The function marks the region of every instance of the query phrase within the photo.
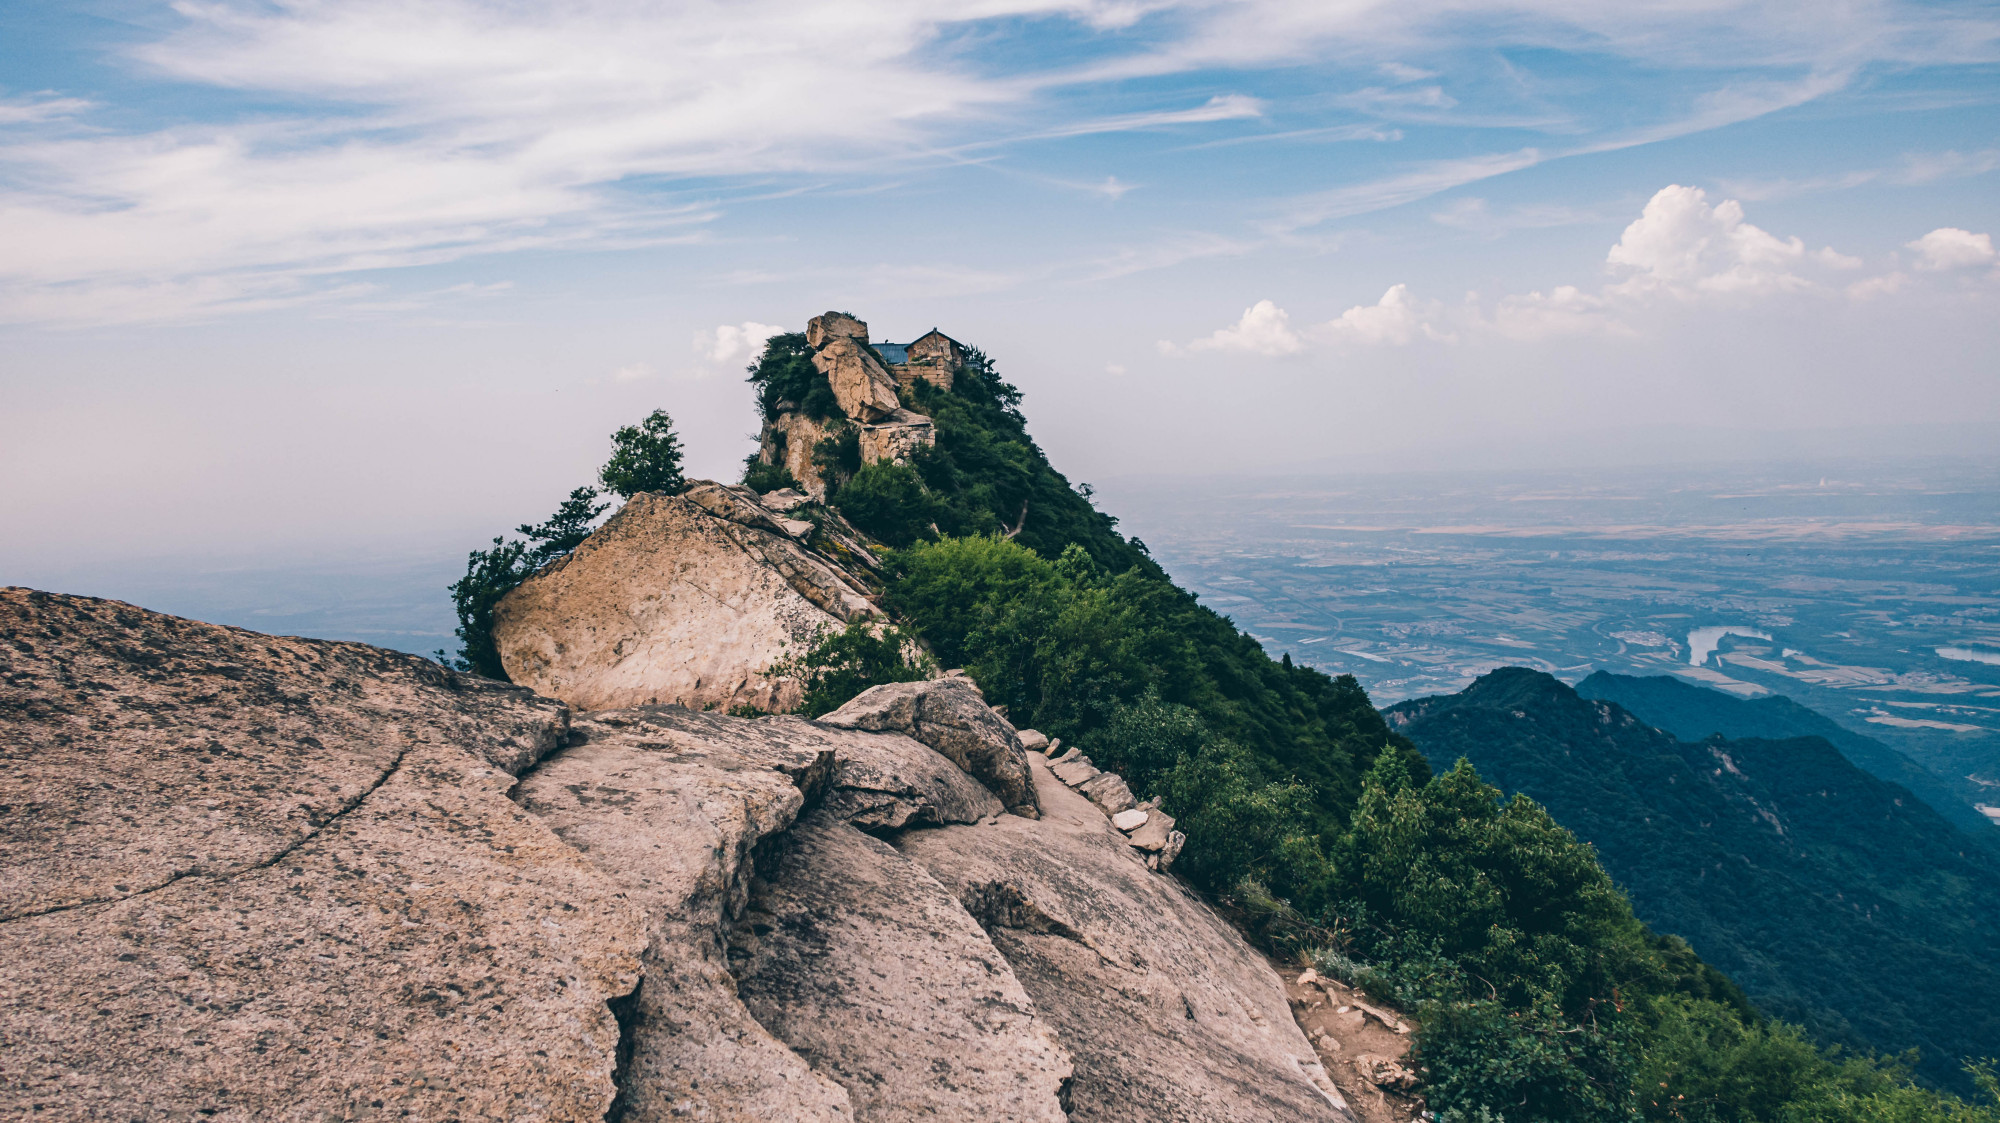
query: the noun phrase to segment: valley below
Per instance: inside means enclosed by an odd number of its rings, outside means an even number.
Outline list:
[[[1784,695],[1916,760],[1995,820],[2000,814],[2000,470],[1972,461],[1858,462],[1594,473],[1113,480],[1100,492],[1177,579],[1276,653],[1331,673],[1355,675],[1378,704],[1457,691],[1492,668],[1522,665],[1574,683],[1598,669],[1632,675],[1669,675],[1749,700]]]

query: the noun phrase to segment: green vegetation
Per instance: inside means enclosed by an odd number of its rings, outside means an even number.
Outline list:
[[[759,407],[765,420],[774,419],[780,412],[780,403],[789,402],[808,417],[821,420],[843,416],[827,379],[813,365],[805,333],[785,333],[770,338],[759,358],[750,368],[750,380],[756,388]]]
[[[1626,889],[1639,916],[1660,929],[1684,935],[1746,990],[1762,1011],[1803,1026],[1813,1039],[1865,1052],[1920,1050],[1914,1071],[1929,1082],[1970,1093],[1959,1059],[1994,1052],[2000,1041],[2000,879],[1977,847],[1926,805],[1858,769],[1822,738],[1679,741],[1607,702],[1590,700],[1548,675],[1513,667],[1493,672],[1460,694],[1400,704],[1389,711],[1435,765],[1465,757],[1500,788],[1533,797],[1595,848],[1603,865]]]
[[[643,492],[673,495],[685,490],[686,484],[681,472],[682,449],[669,415],[663,410],[655,410],[638,425],[622,427],[613,434],[614,453],[600,471],[600,480],[608,491],[626,499]]]
[[[799,712],[810,718],[831,712],[869,687],[896,682],[920,681],[934,676],[938,667],[913,637],[899,628],[854,621],[839,631],[828,631],[805,653],[779,668],[799,678],[806,691]]]
[[[455,658],[440,650],[434,656],[441,663],[502,680],[507,677],[492,635],[493,610],[502,597],[546,564],[568,554],[589,536],[597,520],[610,505],[597,502],[603,493],[590,486],[577,487],[549,518],[540,524],[522,524],[515,529],[526,541],[495,536],[491,548],[469,552],[466,575],[448,587],[458,616],[459,653]],[[681,449],[667,412],[658,409],[638,425],[622,427],[613,434],[613,454],[599,474],[606,491],[628,499],[642,490],[676,494],[687,486],[680,473]]]
[[[949,391],[918,383],[905,403],[935,419],[939,441],[907,468],[869,465],[824,448],[834,504],[854,523],[893,547],[885,600],[944,665],[964,667],[1017,720],[1082,748],[1177,817],[1190,840],[1176,868],[1275,949],[1313,950],[1320,964],[1414,1011],[1429,1104],[1446,1123],[1686,1120],[1707,1123],[1831,1123],[1834,1119],[1913,1123],[2000,1123],[2000,1114],[1912,1084],[1901,1063],[1820,1050],[1799,1029],[1763,1019],[1731,981],[1678,940],[1642,925],[1591,849],[1530,798],[1505,799],[1464,761],[1437,776],[1407,740],[1391,732],[1356,682],[1268,658],[1258,644],[1174,585],[1144,551],[1052,468],[1024,431],[1018,395],[979,353]],[[802,342],[778,338],[751,374],[769,416],[778,401],[816,400]],[[820,711],[906,667],[900,647],[877,643],[868,657],[849,656],[811,704]],[[1977,1069],[1973,1082],[1992,1093],[1991,1069]]]
[[[1581,697],[1617,703],[1641,720],[1686,742],[1697,743],[1716,733],[1728,739],[1785,740],[1807,736],[1823,738],[1858,768],[1884,781],[1908,789],[1963,832],[1962,837],[1985,848],[1987,863],[2000,859],[2000,832],[1974,806],[1989,799],[1976,781],[1965,777],[1940,776],[1881,741],[1853,732],[1817,712],[1782,695],[1749,699],[1739,698],[1671,676],[1629,676],[1596,671],[1575,686]]]
[[[757,454],[753,454],[746,459],[743,483],[761,495],[776,490],[788,488],[798,491],[801,487],[800,482],[781,464],[768,464],[760,461]]]

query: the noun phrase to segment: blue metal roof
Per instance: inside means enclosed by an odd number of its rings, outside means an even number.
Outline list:
[[[896,344],[883,342],[872,345],[885,362],[892,364],[902,364],[908,361],[907,353],[909,344]]]

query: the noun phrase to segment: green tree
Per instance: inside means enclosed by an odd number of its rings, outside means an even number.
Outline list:
[[[682,448],[671,418],[664,410],[655,410],[638,425],[622,427],[613,434],[614,453],[600,471],[600,480],[608,491],[626,499],[644,491],[672,495],[685,490],[686,484],[681,472]]]
[[[934,536],[935,503],[917,473],[907,466],[880,461],[862,466],[838,490],[836,500],[841,512],[853,525],[892,548],[907,548],[921,539]]]
[[[494,537],[491,549],[470,551],[466,575],[448,587],[460,622],[454,632],[460,641],[460,651],[455,663],[458,668],[502,680],[507,678],[492,633],[494,607],[505,594],[519,584],[530,570],[522,563],[529,547],[521,541],[508,542],[501,537]]]
[[[549,519],[539,525],[521,524],[516,531],[535,544],[525,557],[526,571],[531,572],[550,561],[569,553],[589,537],[594,528],[593,523],[610,505],[595,502],[601,494],[594,487],[585,486],[574,489]]]

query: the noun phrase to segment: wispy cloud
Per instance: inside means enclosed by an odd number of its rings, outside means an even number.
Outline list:
[[[1182,125],[1257,118],[1263,116],[1262,104],[1256,98],[1234,94],[1215,96],[1202,106],[1188,109],[1125,114],[1088,120],[1024,135],[1012,140],[1028,140],[1070,137],[1105,133],[1137,131]]]
[[[1509,149],[1429,162],[1362,183],[1338,183],[1287,203],[1274,231],[1301,227],[1420,200],[1441,191],[1562,157],[1699,131],[1824,96],[1871,62],[1970,63],[2000,59],[2000,20],[1882,0],[1818,10],[1809,19],[1751,0],[1675,0],[1664,5],[1576,5],[1569,0],[1514,0],[1470,14],[1455,0],[958,0],[934,5],[859,5],[839,9],[803,0],[522,7],[501,0],[354,0],[273,5],[248,0],[179,3],[170,32],[129,52],[151,81],[246,92],[258,108],[182,119],[164,98],[150,126],[132,127],[143,107],[124,106],[117,117],[60,90],[0,102],[0,318],[73,323],[219,314],[327,299],[347,290],[349,274],[551,246],[607,247],[687,241],[728,207],[771,193],[769,179],[810,175],[848,191],[964,160],[980,145],[1263,122],[1275,131],[1216,140],[1382,139],[1399,135],[1378,121],[1324,120],[1328,103],[1350,118],[1420,113],[1467,124],[1472,103],[1446,76],[1455,53],[1501,46],[1585,50],[1651,67],[1740,68],[1668,121],[1603,132],[1564,149]],[[1323,102],[1311,120],[1247,91],[1216,93],[1212,77],[1311,61],[1319,74],[1349,75],[1346,106]],[[1050,186],[1072,186],[1114,199],[1131,188],[1117,168],[1043,169]],[[1127,84],[1129,76],[1190,75],[1189,84]]]

